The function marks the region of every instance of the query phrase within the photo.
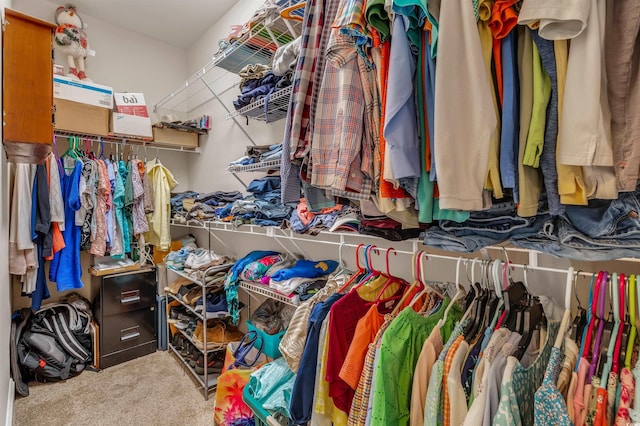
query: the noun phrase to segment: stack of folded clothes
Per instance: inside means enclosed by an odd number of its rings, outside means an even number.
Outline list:
[[[201,221],[217,219],[214,207],[219,207],[227,205],[242,198],[242,194],[237,191],[219,191],[201,194],[189,191],[184,193],[176,194],[172,195],[172,214],[174,220],[181,223],[185,223],[192,220]]]
[[[282,153],[282,143],[262,146],[254,146],[248,147],[245,155],[229,164],[229,168],[236,166],[240,166],[254,164],[262,162],[281,159]]]
[[[289,217],[293,208],[292,206],[281,202],[280,180],[280,176],[271,176],[252,181],[247,188],[249,195],[223,208],[216,209],[216,215],[224,221],[233,221],[237,223],[244,223],[253,224],[261,226],[279,226],[283,221]]]
[[[282,294],[290,297],[298,288],[302,288],[297,294],[306,294],[311,286],[325,286],[317,281],[323,276],[326,284],[326,277],[334,271],[338,267],[338,262],[331,260],[318,261],[318,262],[306,260],[298,260],[295,264],[287,268],[280,269],[268,277],[269,287]]]
[[[170,198],[171,212],[172,216],[174,216],[178,213],[183,211],[183,201],[186,199],[191,199],[197,197],[199,193],[191,191],[187,191],[179,193],[172,193]]]
[[[234,259],[230,257],[216,254],[212,251],[202,248],[196,248],[195,245],[189,244],[177,251],[169,253],[165,261],[167,267],[174,270],[183,271],[190,276],[197,280],[204,279],[208,284],[219,278],[223,278],[225,272],[232,266]]]
[[[295,209],[291,214],[288,225],[290,229],[297,233],[304,233],[316,235],[323,230],[332,228],[343,209],[343,204],[335,204],[334,206],[322,208],[317,211],[310,210],[305,198],[302,198]]]
[[[292,84],[292,72],[288,71],[284,75],[278,76],[273,73],[269,65],[257,64],[252,64],[244,67],[239,74],[242,78],[240,85],[241,93],[233,103],[236,110],[239,110],[248,105],[264,98],[267,98],[265,105],[265,111],[267,108],[268,98],[273,92],[286,88]]]

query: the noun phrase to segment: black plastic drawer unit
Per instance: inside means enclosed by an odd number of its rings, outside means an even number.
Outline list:
[[[92,277],[99,287],[99,295],[94,304],[94,313],[99,326],[99,338],[100,368],[106,368],[153,352],[157,349],[156,280],[156,268],[150,268],[126,273]]]

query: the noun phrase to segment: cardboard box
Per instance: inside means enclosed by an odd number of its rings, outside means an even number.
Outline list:
[[[199,147],[199,135],[194,132],[183,131],[167,128],[153,127],[153,145],[176,147],[180,147],[188,149],[193,149]]]
[[[112,117],[112,132],[117,134],[147,138],[152,138],[151,121],[149,117],[143,93],[114,93],[115,105],[115,110]]]
[[[110,87],[83,81],[79,81],[63,76],[56,75],[54,78],[54,98],[67,100],[99,107],[105,108],[109,110],[113,108],[113,89]]]
[[[111,125],[111,133],[121,135],[131,136],[151,139],[153,135],[151,127],[151,121],[149,117],[142,117],[115,112],[113,111]]]
[[[61,99],[54,99],[55,109],[55,129],[73,132],[107,136],[109,131],[109,118],[110,110],[105,108],[90,105]]]

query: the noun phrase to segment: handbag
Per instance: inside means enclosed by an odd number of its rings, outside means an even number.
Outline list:
[[[214,424],[222,426],[233,426],[254,425],[254,413],[244,402],[242,398],[245,385],[249,382],[250,374],[262,367],[268,360],[263,353],[264,341],[254,330],[244,335],[240,341],[229,343],[226,349],[224,366],[221,375],[219,376],[216,390],[214,416]]]

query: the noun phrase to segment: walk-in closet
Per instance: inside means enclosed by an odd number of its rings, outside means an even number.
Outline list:
[[[640,424],[640,362],[640,4],[635,0],[259,0],[122,1],[2,0],[2,153],[0,165],[0,325],[0,423],[17,426],[137,425],[296,426],[623,426]]]

